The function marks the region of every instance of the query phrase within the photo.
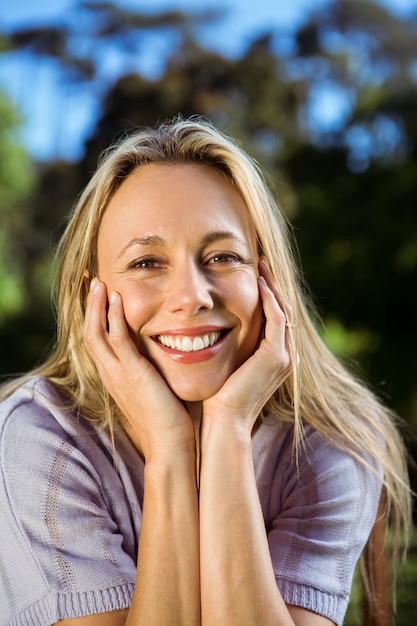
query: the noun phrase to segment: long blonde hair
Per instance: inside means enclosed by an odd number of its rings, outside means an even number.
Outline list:
[[[110,200],[124,179],[135,169],[149,163],[199,162],[222,171],[243,196],[257,232],[259,251],[267,258],[283,301],[289,305],[295,327],[291,331],[294,354],[298,355],[292,374],[268,402],[262,413],[293,423],[296,447],[302,439],[303,424],[309,424],[361,462],[370,457],[370,467],[377,465],[384,471],[383,514],[388,521],[393,534],[394,560],[398,557],[401,531],[409,532],[411,506],[405,450],[391,412],[380,403],[373,393],[350,373],[328,349],[321,339],[312,320],[311,308],[301,284],[292,249],[290,230],[257,165],[235,142],[221,133],[210,124],[198,118],[184,120],[177,118],[154,129],[144,129],[118,142],[104,153],[97,169],[73,210],[58,250],[60,260],[56,283],[57,337],[55,348],[46,362],[26,376],[43,375],[64,390],[73,400],[75,408],[104,428],[111,428],[118,409],[102,384],[96,368],[83,343],[82,330],[90,278],[97,274],[97,260],[96,245],[101,219]],[[21,378],[4,388],[3,397],[23,382]],[[372,590],[372,581],[368,581],[370,594]]]

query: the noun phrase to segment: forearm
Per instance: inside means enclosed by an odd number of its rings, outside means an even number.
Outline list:
[[[263,517],[257,492],[251,453],[251,442],[249,437],[243,437],[241,432],[233,432],[233,427],[221,429],[214,422],[211,427],[206,428],[203,437],[202,461],[200,481],[200,543],[202,623],[210,625],[241,626],[256,624],[280,626],[294,625],[277,587],[271,561]]]
[[[134,595],[126,626],[170,626],[186,624],[192,626],[200,624],[199,542],[198,501],[195,467],[195,459],[191,456],[179,455],[171,459],[165,458],[160,461],[153,461],[145,465],[145,484],[143,513],[139,544],[137,577]]]

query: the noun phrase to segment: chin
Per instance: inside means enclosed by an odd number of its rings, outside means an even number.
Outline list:
[[[202,402],[213,396],[220,389],[217,389],[212,392],[202,393],[202,390],[177,391],[173,390],[175,394],[181,401],[186,402]]]
[[[170,386],[172,390],[179,399],[184,402],[201,402],[215,395],[222,387],[225,381],[221,380],[214,384],[189,384],[179,385],[174,383]]]

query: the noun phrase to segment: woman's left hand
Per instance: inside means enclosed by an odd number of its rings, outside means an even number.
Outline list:
[[[280,305],[277,287],[272,275],[266,262],[262,259],[259,264],[260,276],[258,280],[260,296],[262,302],[265,319],[264,335],[253,355],[238,368],[227,380],[220,390],[213,396],[203,402],[203,414],[205,423],[212,419],[217,421],[224,420],[230,425],[230,420],[237,420],[251,432],[254,424],[261,410],[268,400],[291,373],[293,366],[293,356],[291,350],[290,332],[289,325],[284,312]]]

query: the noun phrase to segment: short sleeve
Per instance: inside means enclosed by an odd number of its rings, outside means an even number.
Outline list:
[[[65,429],[46,408],[31,401],[16,405],[2,421],[0,459],[0,481],[1,533],[0,564],[2,575],[0,604],[5,607],[7,624],[51,624],[65,618],[76,617],[129,607],[134,587],[136,568],[135,532],[131,509],[122,481],[114,469],[112,460],[95,438],[79,424]]]
[[[269,485],[268,500],[264,506],[270,551],[277,584],[286,603],[306,608],[341,624],[346,611],[356,563],[366,543],[375,520],[381,491],[381,479],[377,471],[366,467],[347,453],[338,448],[316,431],[307,428],[305,446],[301,451],[297,468],[289,447],[293,437],[288,437],[275,459]]]

